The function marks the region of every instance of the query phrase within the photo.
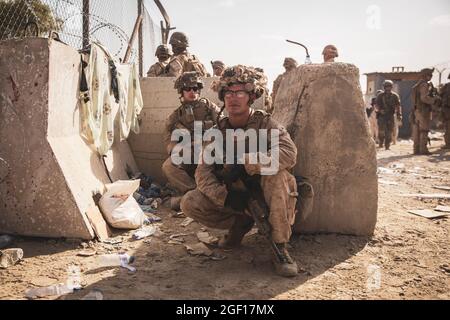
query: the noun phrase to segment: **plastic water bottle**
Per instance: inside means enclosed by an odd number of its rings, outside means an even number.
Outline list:
[[[26,297],[30,299],[39,298],[50,296],[58,296],[65,295],[71,293],[73,293],[73,288],[69,288],[66,284],[62,283],[58,284],[46,287],[30,289],[25,292]]]
[[[105,255],[100,255],[97,259],[98,267],[112,267],[119,266],[127,269],[133,272],[137,270],[129,265],[129,264],[133,263],[135,259],[134,256],[130,256],[127,254],[107,254]]]

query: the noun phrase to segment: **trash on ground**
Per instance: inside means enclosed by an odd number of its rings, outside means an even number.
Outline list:
[[[450,194],[399,194],[399,196],[404,197],[408,197],[426,199],[450,199]]]
[[[185,243],[185,242],[184,238],[175,238],[177,239],[170,240],[169,239],[168,244],[177,245],[181,245]]]
[[[379,183],[385,185],[399,185],[399,183],[395,182],[382,179],[379,179]]]
[[[11,245],[14,239],[11,236],[7,235],[1,235],[0,238],[0,249],[1,249],[5,248]]]
[[[188,218],[185,219],[181,225],[181,226],[186,227],[188,226],[193,222],[195,221],[193,219],[188,217]]]
[[[67,284],[59,283],[61,284],[57,284],[46,287],[36,288],[26,290],[25,294],[26,298],[30,299],[41,298],[51,296],[60,296],[72,293],[74,292],[74,289],[69,287]]]
[[[446,191],[450,191],[450,187],[448,186],[433,186],[434,189],[442,190]]]
[[[192,255],[204,256],[208,256],[209,257],[213,255],[213,251],[208,248],[205,244],[200,242],[194,245],[187,245],[185,246],[188,252]]]
[[[258,230],[257,228],[253,228],[244,236],[246,237],[250,237],[254,235],[258,234]]]
[[[85,296],[80,300],[102,300],[104,299],[102,291],[97,289],[93,289],[93,290],[89,292],[86,296]]]
[[[376,173],[381,174],[396,174],[396,172],[394,170],[382,167],[379,167],[378,170],[378,172]]]
[[[102,255],[97,257],[96,262],[97,260],[97,266],[100,267],[112,267],[119,266],[127,269],[132,272],[135,272],[136,270],[137,269],[129,265],[134,262],[135,258],[132,256],[127,255],[129,254],[105,254],[107,255]]]
[[[16,248],[12,249],[7,249],[0,251],[0,268],[5,269],[15,265],[20,261],[23,259],[23,254],[24,256],[23,250],[19,248]]]
[[[86,257],[90,257],[96,255],[96,250],[82,250],[84,251],[80,251],[77,255],[77,256]]]
[[[226,259],[227,257],[227,256],[219,254],[220,253],[213,253],[210,258],[212,259],[210,260],[217,261],[221,261]]]
[[[415,215],[423,217],[429,219],[434,219],[446,217],[450,215],[450,213],[444,212],[439,212],[427,209],[423,210],[409,210],[408,212]]]
[[[219,242],[218,238],[211,235],[207,232],[198,232],[197,235],[197,237],[199,241],[209,245],[217,244],[218,240]]]
[[[141,240],[143,239],[151,236],[155,233],[157,229],[154,227],[147,227],[142,229],[141,229],[133,233],[132,238],[135,240]]]
[[[390,165],[390,168],[395,169],[403,169],[405,168],[405,164],[401,163],[394,163]]]
[[[162,218],[159,217],[153,214],[149,213],[145,213],[146,217],[146,219],[144,221],[144,225],[147,225],[162,221]]]
[[[175,212],[177,213],[173,213],[172,216],[174,218],[186,218],[186,215],[185,217],[184,212]]]
[[[433,210],[441,212],[446,212],[450,213],[450,206],[438,206]]]

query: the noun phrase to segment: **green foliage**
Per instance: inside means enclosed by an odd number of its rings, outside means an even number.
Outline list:
[[[0,0],[0,39],[5,39],[15,37],[21,37],[39,34],[39,36],[49,32],[51,30],[60,31],[61,22],[54,19],[50,7],[40,0]]]

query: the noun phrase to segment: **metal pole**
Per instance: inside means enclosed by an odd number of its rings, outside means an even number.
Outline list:
[[[139,76],[142,77],[143,75],[143,27],[142,28],[143,24],[142,21],[139,26],[138,35],[138,41],[139,61]],[[138,17],[143,16],[143,0],[138,0]]]
[[[83,17],[82,21],[83,25],[83,48],[85,48],[89,46],[90,38],[89,29],[90,31],[90,23],[89,19],[90,15],[90,1],[88,0],[83,0]]]

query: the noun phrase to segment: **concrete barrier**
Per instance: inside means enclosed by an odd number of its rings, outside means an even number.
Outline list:
[[[80,74],[80,57],[76,50],[63,44],[45,39],[34,38],[0,42],[0,158],[4,159],[0,163],[0,233],[18,234],[30,236],[79,238],[90,239],[95,236],[88,214],[95,207],[92,196],[96,191],[104,192],[104,183],[109,183],[103,163],[94,150],[81,137],[79,133],[80,118],[79,114],[78,93]],[[116,141],[106,160],[112,179],[127,179],[126,170],[137,172],[137,167],[127,142]],[[103,219],[97,215],[93,220]]]
[[[358,235],[369,235],[373,233],[377,219],[378,197],[378,190],[376,148],[370,133],[368,122],[365,113],[363,98],[359,82],[359,69],[352,65],[341,63],[310,65],[301,66],[284,78],[280,86],[276,100],[274,118],[288,128],[293,122],[298,126],[297,135],[293,138],[298,148],[298,156],[295,174],[310,178],[315,191],[314,211],[306,221],[296,221],[295,230],[299,232],[315,233],[319,232]],[[297,106],[299,111],[295,118]]]

